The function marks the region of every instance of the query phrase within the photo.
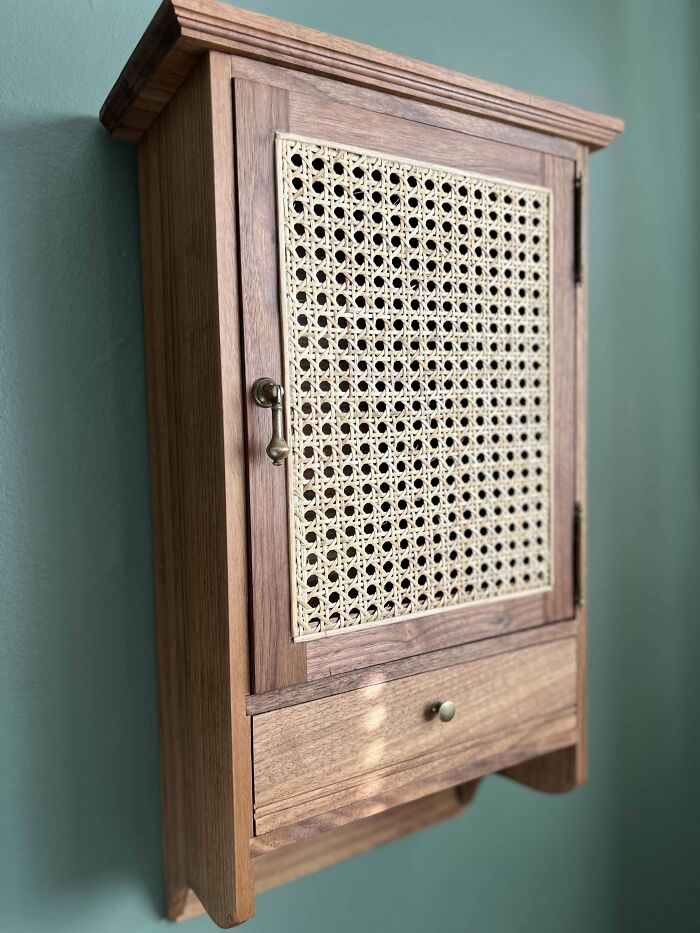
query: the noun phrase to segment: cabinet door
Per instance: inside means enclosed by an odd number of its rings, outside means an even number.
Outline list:
[[[257,692],[573,617],[574,406],[573,158],[537,148],[545,138],[366,91],[250,63],[234,81],[240,293],[246,378],[253,689]],[[265,452],[271,436],[271,412],[253,404],[251,388],[259,377],[269,377],[283,387],[284,428],[291,451],[284,465],[276,467]]]

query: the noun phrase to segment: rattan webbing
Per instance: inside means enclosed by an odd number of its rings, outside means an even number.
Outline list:
[[[308,638],[486,600],[544,589],[551,585],[549,357],[549,191],[330,144],[279,135],[277,142],[279,215],[288,441],[294,638]],[[423,624],[440,624],[438,615]]]

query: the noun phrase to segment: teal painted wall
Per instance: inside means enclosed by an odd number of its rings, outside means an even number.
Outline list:
[[[485,783],[472,809],[456,820],[260,897],[252,933],[346,933],[363,930],[505,933],[595,933],[698,928],[696,882],[700,846],[694,780],[698,772],[700,622],[696,586],[700,560],[700,474],[698,252],[699,82],[696,62],[700,29],[694,0],[402,0],[250,0],[254,8],[525,89],[626,117],[629,131],[611,149],[593,157],[591,178],[590,605],[591,780],[573,795],[550,799],[495,777]],[[100,104],[155,8],[156,0],[4,0],[0,53],[0,929],[12,933],[150,933],[161,928],[161,856],[146,416],[138,248],[136,155],[133,147],[111,141],[95,120]],[[186,927],[193,932],[212,928],[202,918]]]

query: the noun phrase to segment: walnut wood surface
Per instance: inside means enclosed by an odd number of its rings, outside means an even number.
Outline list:
[[[577,687],[578,730],[576,744],[507,769],[503,773],[508,777],[535,789],[547,792],[566,792],[587,781],[587,612],[585,604],[575,608],[578,646]],[[588,289],[587,278],[588,260],[587,149],[579,146],[575,169],[583,178],[582,225],[581,236],[583,267],[582,281],[574,288],[576,335],[575,382],[576,401],[575,470],[575,500],[583,507],[584,521],[582,532],[582,584],[584,595],[586,591],[586,549],[587,533],[585,520],[587,499],[587,398]]]
[[[575,393],[575,320],[572,273],[573,251],[572,223],[573,161],[539,154],[540,165],[528,164],[528,181],[551,186],[553,199],[552,232],[552,354],[551,361],[552,407],[552,515],[554,584],[551,593],[511,598],[442,611],[438,618],[427,616],[308,642],[306,648],[307,679],[322,679],[335,674],[411,656],[573,617],[571,518],[574,506]],[[448,164],[466,171],[475,171],[482,158],[490,167],[489,174],[524,181],[521,149],[490,140],[478,140],[480,150],[475,162],[465,137],[422,127],[415,133],[407,124],[377,115],[372,142],[383,151],[397,146],[402,155],[415,143],[414,158],[424,158],[427,152],[434,151],[439,136]],[[356,120],[338,108],[332,109],[318,104],[290,121],[293,129],[307,134],[311,122],[315,132],[326,133],[351,144]],[[292,94],[290,110],[296,112]],[[363,138],[370,132],[363,127]]]
[[[543,156],[540,151],[438,125],[395,115],[386,108],[382,111],[368,109],[358,101],[342,103],[314,89],[308,88],[303,92],[297,89],[289,92],[289,119],[291,131],[308,137],[442,166],[452,167],[479,174],[504,178],[525,184],[543,184]]]
[[[536,757],[502,770],[500,773],[504,776],[537,790],[548,793],[563,793],[572,790],[580,783],[576,778],[575,772],[576,752],[576,746],[572,745],[541,756]]]
[[[436,670],[561,638],[574,637],[577,632],[577,622],[570,620],[456,646],[442,650],[415,655],[395,661],[293,686],[264,694],[252,694],[247,699],[247,713],[252,715],[358,689],[362,687],[379,685],[394,680],[431,670]]]
[[[170,918],[188,912],[191,887],[216,922],[226,927],[253,915],[253,879],[248,843],[252,828],[250,729],[245,713],[247,685],[247,600],[241,420],[225,412],[240,410],[240,366],[236,325],[235,236],[231,206],[233,196],[231,102],[226,60],[219,55],[203,60],[168,108],[153,125],[139,148],[142,247],[151,439],[151,451],[167,908]]]
[[[419,616],[410,620],[340,634],[334,637],[316,640],[306,644],[307,676],[309,681],[320,680],[342,673],[444,649],[456,645],[502,636],[541,625],[545,622],[545,595],[538,594],[462,608],[447,610],[439,614],[439,622],[435,617]]]
[[[254,837],[250,840],[252,857],[256,858],[277,849],[288,847],[322,834],[326,834],[350,823],[365,821],[374,816],[403,808],[409,803],[418,803],[411,788],[400,788],[395,791],[347,805],[332,811],[329,811]],[[438,793],[455,794],[466,805],[472,798],[480,781],[476,780],[462,784],[458,784]],[[426,800],[437,795],[431,794],[417,799]]]
[[[350,84],[379,89],[410,99],[529,128],[586,144],[593,150],[608,145],[623,128],[621,121],[462,74],[311,29],[208,0],[165,0],[128,62],[102,108],[101,119],[110,132],[123,138],[138,140],[193,67],[198,56],[211,49],[268,62],[308,73],[336,78]]]
[[[378,627],[367,627],[296,645],[290,642],[290,597],[284,473],[271,465],[264,452],[270,431],[267,412],[247,404],[248,424],[254,693],[262,693],[299,683],[564,619],[573,616],[571,589],[571,518],[574,506],[574,315],[571,267],[573,254],[572,221],[573,161],[492,139],[486,139],[378,111],[369,111],[336,101],[299,81],[290,90],[235,78],[237,174],[246,180],[246,191],[240,184],[239,203],[243,327],[247,386],[262,374],[281,379],[283,353],[277,279],[275,192],[272,140],[276,129],[424,161],[436,161],[459,170],[550,186],[553,192],[552,239],[553,266],[551,379],[553,400],[551,443],[554,468],[552,485],[553,591],[469,605]]]
[[[219,925],[230,926],[253,915],[253,892],[284,882],[451,814],[473,794],[478,776],[495,771],[542,791],[566,791],[586,780],[586,607],[572,607],[571,515],[555,515],[555,537],[562,543],[553,600],[528,597],[477,607],[466,634],[461,610],[443,613],[439,626],[412,621],[295,646],[289,637],[288,555],[279,550],[284,472],[276,480],[260,454],[269,431],[269,414],[251,406],[248,389],[256,377],[281,373],[271,138],[276,128],[292,130],[452,165],[475,171],[552,185],[555,192],[553,295],[565,327],[556,331],[562,368],[553,374],[555,409],[568,414],[555,430],[568,446],[555,453],[557,499],[586,504],[586,256],[584,235],[584,282],[573,287],[571,182],[574,169],[586,176],[588,151],[608,144],[624,128],[621,122],[208,0],[165,0],[102,109],[101,120],[115,136],[138,141],[151,452],[167,912],[172,919],[185,919],[206,909]],[[444,688],[458,701],[458,717],[450,724],[429,723],[422,713]],[[250,720],[245,709],[246,699],[255,719],[256,819],[253,823]],[[264,501],[273,506],[270,519],[249,521],[246,511]],[[449,743],[431,727],[453,730]],[[249,647],[248,606],[255,621]]]
[[[275,829],[269,829],[269,823],[262,823],[260,838],[269,843],[273,839],[279,845],[285,845],[325,829],[328,822],[337,826],[386,811],[451,787],[467,787],[489,774],[498,773],[511,777],[516,765],[521,762],[525,764],[545,756],[549,747],[556,746],[564,752],[573,748],[575,724],[567,719],[558,733],[553,732],[542,740],[536,735],[526,752],[517,746],[510,749],[485,749],[480,757],[443,771],[438,767],[431,767],[422,774],[404,785],[376,792],[376,785],[370,785],[365,791],[374,795],[337,806],[332,802],[334,809],[299,817],[298,811],[294,816],[296,822],[275,824]],[[545,788],[531,782],[530,786],[543,790],[553,788]],[[357,785],[361,793],[362,785],[361,780]],[[529,783],[517,777],[521,783]]]
[[[232,56],[230,60],[232,77],[270,84],[299,94],[301,100],[308,95],[324,99],[329,106],[349,106],[373,112],[390,114],[410,121],[465,133],[472,137],[497,141],[524,149],[576,159],[578,148],[574,141],[552,136],[544,133],[412,100],[392,94],[282,67],[270,65],[256,60]]]
[[[293,844],[260,852],[254,859],[256,892],[260,892],[337,863],[372,848],[382,845],[460,813],[470,800],[469,796],[455,787],[403,804],[362,819],[357,819],[321,833],[316,833]],[[262,846],[258,838],[257,845]]]
[[[258,715],[253,719],[253,745],[256,835],[366,798],[413,785],[417,796],[508,767],[535,756],[572,744],[576,738],[576,639],[568,638],[335,696]],[[452,698],[458,711],[451,723],[442,723],[429,712],[433,702]]]
[[[330,866],[459,814],[472,801],[479,781],[474,781],[362,817],[358,815],[352,819],[336,823],[329,814],[323,829],[307,827],[295,836],[290,833],[289,839],[280,846],[266,836],[251,839],[256,893],[284,884],[310,873]],[[203,913],[204,909],[196,896],[190,890],[180,920],[189,919]]]
[[[587,641],[588,630],[587,621],[587,576],[588,572],[587,549],[588,536],[587,531],[588,501],[587,484],[588,436],[587,430],[588,392],[588,280],[589,254],[588,203],[588,150],[580,145],[577,160],[577,172],[581,175],[583,184],[581,230],[582,278],[576,289],[576,396],[577,418],[576,449],[576,501],[580,504],[583,517],[580,542],[580,584],[583,597],[581,605],[576,608],[579,661],[577,672],[578,679],[579,731],[575,752],[574,781],[576,785],[586,783],[588,771],[588,736]]]
[[[552,449],[552,541],[554,587],[547,597],[546,617],[553,619],[573,618],[573,541],[572,526],[574,510],[576,423],[576,319],[573,272],[574,258],[574,222],[573,201],[575,166],[571,160],[544,156],[543,182],[552,192],[551,263],[551,365],[550,388]]]
[[[273,465],[265,451],[271,435],[271,411],[255,406],[250,391],[256,379],[265,376],[283,384],[277,270],[277,234],[275,202],[274,132],[288,128],[288,94],[283,90],[242,80],[234,82],[234,90],[241,298],[246,396],[244,406],[247,430],[251,600],[252,628],[252,678],[255,692],[262,692],[302,681],[306,677],[305,649],[291,642],[289,563],[286,470]]]

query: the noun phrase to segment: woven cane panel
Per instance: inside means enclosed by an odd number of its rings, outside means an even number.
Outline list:
[[[289,463],[294,638],[310,638],[457,606],[545,589],[551,585],[549,389],[549,191],[322,143],[282,136],[277,141],[288,432],[292,451]]]

